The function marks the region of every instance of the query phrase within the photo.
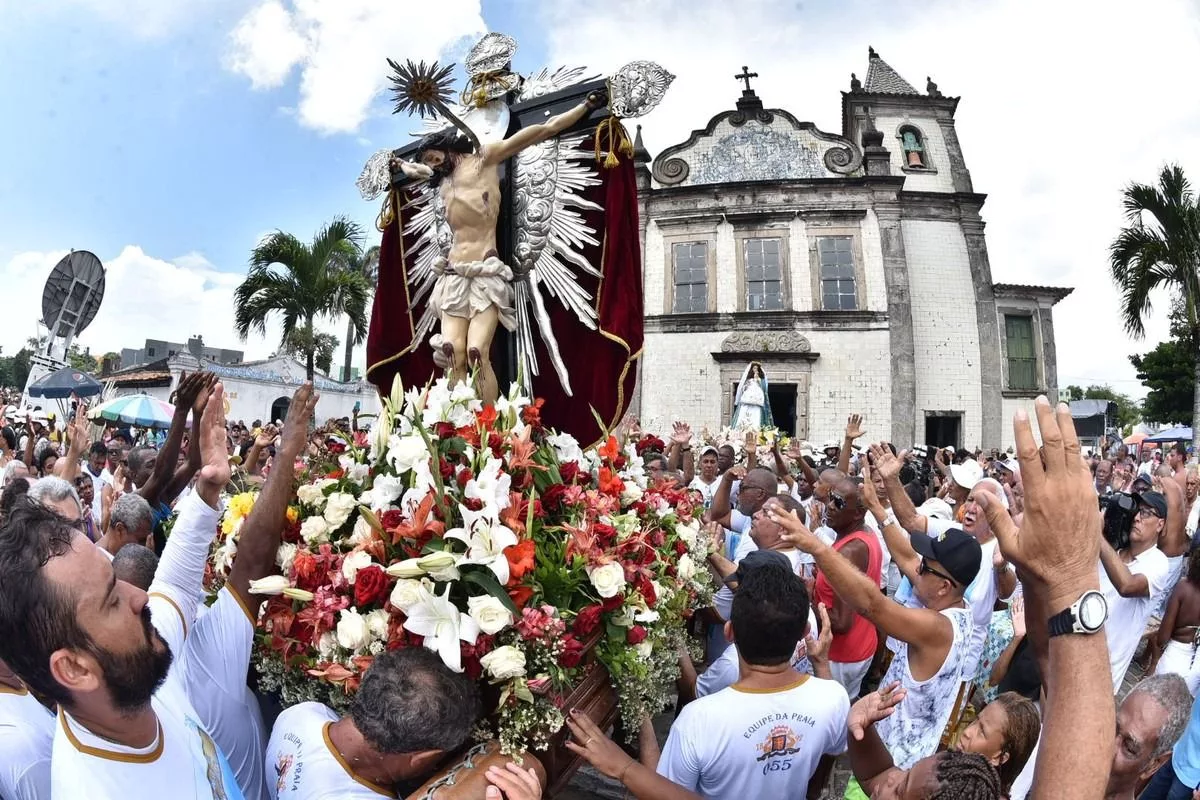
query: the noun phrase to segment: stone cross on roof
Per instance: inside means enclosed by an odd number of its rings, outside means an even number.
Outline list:
[[[745,83],[745,91],[748,93],[752,91],[750,84],[750,79],[759,77],[758,73],[754,72],[754,73],[749,72],[748,67],[744,65],[742,69],[742,73],[734,76],[736,80],[743,80]]]

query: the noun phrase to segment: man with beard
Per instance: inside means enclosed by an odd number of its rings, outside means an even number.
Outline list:
[[[195,618],[207,552],[217,526],[219,495],[230,476],[224,445],[223,391],[217,383],[199,426],[203,465],[194,494],[180,503],[179,516],[148,594],[117,579],[110,561],[73,524],[34,501],[18,500],[0,532],[0,655],[29,690],[59,705],[59,722],[55,735],[51,772],[52,796],[127,799],[174,797],[241,800],[242,794],[224,758],[204,730],[187,698],[181,669],[171,669],[173,652],[183,652],[185,636]]]

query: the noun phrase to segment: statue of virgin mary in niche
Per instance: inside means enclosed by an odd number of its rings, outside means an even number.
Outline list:
[[[736,429],[744,429],[760,430],[773,424],[768,398],[768,382],[760,362],[751,362],[744,371],[736,392],[732,425]]]

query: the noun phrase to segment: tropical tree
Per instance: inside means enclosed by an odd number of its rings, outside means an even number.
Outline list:
[[[316,369],[328,375],[331,371],[334,353],[338,345],[338,338],[331,334],[318,331],[315,333],[304,325],[295,329],[287,336],[283,351],[290,355],[304,358],[311,349],[314,355],[314,364]]]
[[[347,262],[347,269],[363,275],[370,287],[374,288],[377,282],[380,250],[379,246],[373,246],[358,254]],[[349,319],[345,341],[345,353],[342,374],[342,382],[350,382],[351,364],[354,346],[361,344],[365,336],[365,329],[361,334],[356,332],[354,320]]]
[[[1143,318],[1151,311],[1151,292],[1158,288],[1166,288],[1174,293],[1181,305],[1182,325],[1191,344],[1193,363],[1200,363],[1200,285],[1200,208],[1181,167],[1169,164],[1161,172],[1157,185],[1132,184],[1123,191],[1123,203],[1127,222],[1110,247],[1110,264],[1113,281],[1122,293],[1122,313],[1126,331],[1136,339],[1144,336]],[[1200,380],[1193,380],[1193,419],[1200,419]],[[1200,448],[1200,425],[1193,425],[1193,445]]]
[[[235,291],[235,327],[243,342],[252,329],[265,336],[267,319],[277,313],[281,319],[282,329],[281,350],[287,350],[288,338],[298,329],[310,331],[304,353],[308,379],[313,378],[316,340],[311,334],[316,319],[349,316],[356,336],[366,336],[366,304],[370,288],[364,276],[346,268],[357,253],[363,235],[360,227],[344,217],[338,217],[318,231],[311,244],[305,244],[289,233],[277,231],[266,238],[252,252],[247,277]]]

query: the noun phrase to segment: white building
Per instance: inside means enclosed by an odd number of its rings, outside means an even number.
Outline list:
[[[221,365],[183,352],[150,364],[119,372],[103,379],[106,385],[105,399],[126,395],[144,393],[168,402],[184,373],[202,368],[220,376],[228,403],[227,419],[245,422],[279,420],[284,418],[292,395],[306,379],[305,365],[294,358],[283,356],[232,365]],[[378,396],[373,386],[364,382],[341,383],[319,375],[314,378],[314,386],[320,398],[315,412],[319,424],[330,418],[352,417],[354,404],[359,401],[361,415],[377,415],[380,408]]]
[[[1071,289],[994,283],[980,214],[986,197],[974,190],[954,127],[958,98],[944,97],[932,83],[920,94],[871,50],[865,83],[852,78],[851,91],[842,93],[842,132],[830,135],[780,109],[767,109],[749,87],[735,105],[653,159],[638,145],[646,324],[640,387],[633,410],[647,430],[669,430],[673,419],[714,430],[730,423],[735,384],[748,361],[761,361],[770,381],[770,403],[778,426],[813,442],[840,438],[847,414],[860,411],[867,418],[868,438],[887,438],[904,447],[919,442],[962,447],[1006,447],[1012,444],[1011,414],[1042,392],[1055,396],[1057,381],[1052,307]]]

